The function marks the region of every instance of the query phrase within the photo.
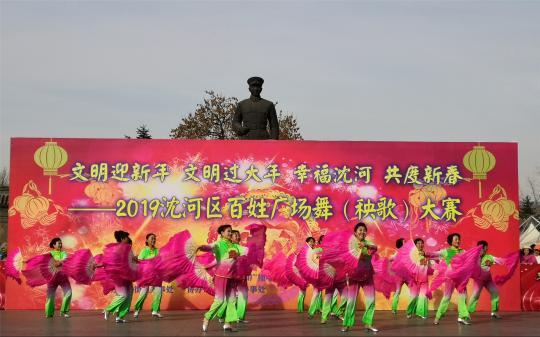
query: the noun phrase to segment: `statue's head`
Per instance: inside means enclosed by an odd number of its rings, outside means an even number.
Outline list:
[[[249,86],[249,90],[252,95],[256,97],[259,97],[261,92],[262,92],[262,86],[264,82],[264,80],[260,77],[255,76],[248,79],[247,82]]]

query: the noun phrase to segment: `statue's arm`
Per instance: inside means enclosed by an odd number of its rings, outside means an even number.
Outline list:
[[[270,138],[273,139],[278,140],[279,138],[279,124],[274,104],[272,104],[268,115],[268,119],[270,127]]]
[[[240,112],[240,108],[239,104],[238,104],[235,111],[232,122],[232,129],[240,136],[247,134],[250,130],[246,127],[242,126],[242,113]]]

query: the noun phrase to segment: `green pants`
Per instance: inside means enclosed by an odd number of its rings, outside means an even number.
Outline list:
[[[416,282],[410,286],[410,300],[407,309],[407,315],[412,316],[415,314],[425,319],[428,315],[428,300],[426,294],[428,286],[428,282]]]
[[[322,292],[318,289],[314,288],[312,295],[312,297],[309,308],[308,309],[308,314],[311,318],[315,315],[317,311],[321,311],[322,309]]]
[[[487,289],[491,296],[491,311],[494,313],[498,312],[499,308],[499,291],[490,276],[489,280],[485,280],[481,281],[474,280],[473,292],[469,301],[468,309],[470,313],[475,312],[479,297],[483,288]]]
[[[162,296],[162,287],[158,287],[154,286],[153,289],[153,299],[151,307],[152,313],[159,313],[160,311],[160,307]],[[149,291],[149,287],[144,287],[140,289],[140,291],[139,296],[135,304],[134,309],[137,311],[141,311],[143,307],[145,301],[147,297]]]
[[[396,284],[396,289],[393,296],[392,306],[392,310],[393,312],[397,312],[399,303],[399,299],[401,292],[402,289],[405,282],[401,281],[400,282]]]
[[[245,320],[247,310],[248,296],[248,288],[247,281],[248,280],[244,279],[243,280],[239,280],[236,288],[237,300],[237,311],[238,319],[243,321],[244,320]]]
[[[105,310],[109,312],[118,312],[118,319],[123,319],[129,312],[133,295],[133,286],[131,281],[123,281],[115,284],[115,289],[116,295],[112,301],[109,305]]]
[[[331,313],[335,314],[337,316],[342,316],[345,310],[346,304],[346,299],[344,293],[345,283],[337,286],[326,289],[322,308],[322,314],[321,321],[323,322],[327,321]],[[341,294],[341,300],[338,306],[338,298]]]
[[[410,296],[410,300],[406,310],[407,316],[411,316],[416,315],[421,317],[426,318],[428,314],[428,300],[426,295],[428,284],[427,282],[415,282],[409,287]]]
[[[210,320],[219,315],[220,313],[225,312],[225,323],[237,322],[239,318],[236,308],[235,284],[234,280],[216,276],[214,280],[215,292],[214,300],[209,310],[205,313],[204,317],[206,320]]]
[[[436,314],[436,319],[438,320],[442,318],[446,312],[448,308],[452,294],[455,288],[455,283],[451,280],[447,280],[445,283],[445,288],[443,296]],[[466,290],[462,290],[464,291],[458,293],[458,317],[463,319],[466,318],[470,318],[468,309],[466,304],[466,300],[467,296]]]
[[[346,303],[345,302],[345,297],[341,297],[342,295],[342,291],[335,289],[332,295],[330,311],[333,315],[339,316],[343,315],[345,308]],[[338,305],[339,298],[341,298],[341,301]]]
[[[60,311],[62,315],[63,314],[68,314],[70,309],[70,305],[72,296],[72,292],[70,284],[66,276],[66,278],[58,281],[56,280],[51,281],[47,286],[47,294],[46,298],[45,311],[46,317],[53,317],[55,309],[55,301],[56,289],[60,286],[63,293],[63,297]]]
[[[247,280],[235,280],[236,288],[234,292],[236,297],[236,307],[238,319],[243,321],[245,318],[247,310],[248,288],[247,284]],[[221,306],[216,315],[217,317],[221,318],[225,318],[227,306]]]
[[[300,289],[297,301],[297,312],[304,312],[304,303],[306,292],[306,290],[304,289]]]
[[[373,284],[373,280],[369,280],[371,281],[366,282],[361,285],[358,283],[353,281],[346,287],[347,299],[347,303],[344,316],[343,326],[348,327],[354,326],[355,320],[356,309],[356,305],[359,288],[361,287],[364,289],[365,307],[365,311],[363,316],[362,321],[365,325],[372,325],[375,309],[375,289]]]

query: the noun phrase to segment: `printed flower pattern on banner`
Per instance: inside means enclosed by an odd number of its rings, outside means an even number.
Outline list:
[[[51,199],[44,197],[38,189],[36,184],[31,179],[23,188],[22,194],[16,197],[13,202],[13,206],[9,208],[8,215],[13,216],[20,213],[22,227],[25,229],[32,227],[38,223],[44,226],[48,226],[54,223],[59,215],[65,215],[64,208],[57,204]]]
[[[462,221],[468,217],[472,217],[476,226],[482,229],[487,229],[492,227],[499,231],[506,232],[509,225],[509,220],[511,217],[516,220],[519,220],[519,212],[514,202],[508,199],[506,191],[501,185],[497,185],[493,190],[488,199],[482,202],[477,204],[477,206],[469,210],[464,218],[459,221]]]
[[[110,206],[114,205],[117,200],[121,197],[123,193],[121,188],[119,187],[117,183],[107,183],[92,181],[84,188],[85,195],[92,199],[95,204],[102,206]]]

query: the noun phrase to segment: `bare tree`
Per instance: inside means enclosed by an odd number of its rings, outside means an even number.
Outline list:
[[[538,204],[540,196],[537,194],[536,189],[536,183],[534,179],[530,178],[528,178],[528,183],[531,190],[535,205],[536,204]]]
[[[5,166],[0,172],[0,186],[9,186],[9,172],[7,168]]]
[[[175,128],[171,130],[170,137],[178,139],[238,139],[238,137],[232,128],[232,120],[238,101],[236,97],[226,97],[213,91],[206,91],[207,96],[202,104],[197,105],[195,111],[182,118],[179,125]],[[294,116],[280,111],[278,118],[280,125],[280,139],[292,140],[295,139],[299,140],[303,139],[300,133],[300,129]]]

